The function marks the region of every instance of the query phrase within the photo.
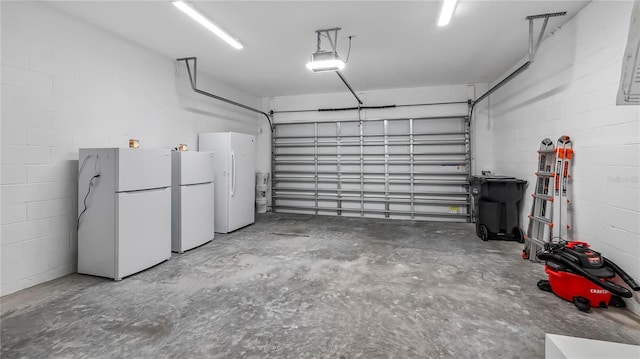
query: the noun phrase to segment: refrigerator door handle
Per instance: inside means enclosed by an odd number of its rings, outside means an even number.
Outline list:
[[[231,191],[231,196],[233,197],[235,193],[236,171],[236,159],[235,152],[233,151],[231,151],[231,164],[232,168]]]

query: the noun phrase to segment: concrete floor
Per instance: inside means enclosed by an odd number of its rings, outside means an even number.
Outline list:
[[[640,345],[640,319],[627,310],[613,308],[579,312],[573,305],[535,287],[538,279],[546,278],[541,265],[520,259],[521,243],[498,241],[481,242],[475,235],[473,225],[357,219],[265,213],[255,224],[227,235],[220,235],[212,242],[120,282],[74,274],[2,298],[1,358],[29,357],[100,358],[426,358],[537,358],[544,357],[544,333],[551,333]]]

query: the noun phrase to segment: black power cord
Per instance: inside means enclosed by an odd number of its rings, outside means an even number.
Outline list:
[[[345,64],[348,63],[349,57],[350,57],[351,47],[352,37],[353,39],[354,35],[352,35],[348,37],[349,41],[347,57],[346,56]]]
[[[349,41],[348,48],[348,52],[345,60],[344,61],[345,64],[348,63],[349,57],[350,56],[352,39],[356,35],[351,35],[349,36],[348,37]],[[331,39],[330,38],[326,33],[325,35],[324,33],[320,35],[323,36],[327,38],[327,39]],[[318,50],[320,45],[320,39],[318,39]],[[337,55],[337,50],[335,47],[334,50],[336,53]]]
[[[86,202],[89,195],[94,184],[93,182],[96,178],[100,177],[100,174],[96,174],[90,179],[89,183],[89,187],[86,195],[85,196],[83,201],[84,207],[83,211],[79,214],[77,221],[77,229],[79,229],[80,221],[82,216],[86,211],[88,209],[87,204]]]

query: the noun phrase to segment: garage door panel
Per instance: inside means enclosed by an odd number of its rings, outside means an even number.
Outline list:
[[[327,156],[331,155],[332,156],[338,155],[337,154],[336,148],[334,143],[330,144],[326,143],[326,140],[325,143],[318,143],[318,147],[316,149],[315,153],[319,155]]]
[[[325,215],[358,216],[377,218],[468,221],[469,195],[467,181],[469,173],[469,128],[465,115],[453,118],[427,118],[356,121],[340,121],[329,123],[275,124],[273,147],[273,168],[274,178],[272,191],[274,211],[291,212],[302,211]]]
[[[402,137],[410,133],[410,120],[397,120],[395,121],[389,121],[387,127],[387,136],[393,136]]]
[[[399,141],[405,141],[404,139],[401,139],[397,140],[393,140],[386,142],[389,144],[387,152],[392,160],[394,158],[397,156],[402,156],[407,154],[410,153],[411,147],[411,146],[404,143],[400,143]]]
[[[384,155],[385,153],[384,148],[378,145],[374,146],[365,146],[361,149],[358,147],[357,149],[358,153],[362,153],[367,156],[372,155]]]
[[[412,168],[409,164],[405,164],[395,163],[390,162],[388,165],[388,171],[390,175],[397,174],[410,174]],[[384,171],[384,166],[383,169]]]
[[[361,128],[362,126],[362,131],[364,135],[380,135],[380,136],[384,135],[384,123],[381,121],[367,121],[362,123]]]
[[[317,166],[317,171],[320,172],[324,173],[325,172],[331,173],[335,173],[339,171],[338,166],[335,164],[321,164]],[[310,171],[313,171],[313,168],[311,168]]]
[[[329,123],[318,123],[317,129],[319,137],[320,136],[328,136],[335,137],[338,133],[337,134],[337,129],[335,124],[331,122],[327,122]]]
[[[331,191],[335,192],[336,191],[338,187],[336,182],[331,183],[329,182],[325,182],[327,183],[320,182],[317,186],[318,190],[327,191]]]
[[[313,136],[314,134],[313,130],[314,128],[313,126],[309,126],[309,124],[305,124],[301,123],[302,124],[291,124],[285,128],[281,128],[279,134],[281,138],[285,138],[291,136],[299,137],[302,136]]]
[[[342,136],[359,136],[360,132],[360,127],[358,122],[339,122],[334,124],[334,128],[339,129],[339,133],[336,133]]]
[[[361,187],[360,183],[342,183],[341,185],[341,189],[345,191],[360,191],[362,187]]]
[[[368,184],[364,184],[363,188],[365,192],[384,192],[386,187],[384,183],[366,183]],[[372,193],[371,196],[373,195]]]
[[[398,194],[410,193],[413,187],[409,184],[395,184],[391,183],[390,185],[389,183],[388,189],[390,193],[400,193]],[[415,189],[414,187],[414,191],[415,193]]]
[[[436,133],[446,132],[451,131],[460,132],[464,132],[465,128],[465,124],[450,120],[450,118],[444,117],[440,118],[436,118],[420,119],[414,119],[413,127],[416,135],[419,136],[430,136]]]

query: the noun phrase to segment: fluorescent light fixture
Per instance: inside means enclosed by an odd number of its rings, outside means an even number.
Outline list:
[[[175,6],[193,19],[212,32],[233,47],[237,49],[242,49],[243,45],[233,38],[227,33],[214,24],[208,19],[202,15],[194,9],[182,1],[172,1],[173,5]]]
[[[440,16],[438,23],[438,26],[444,26],[448,25],[451,19],[457,3],[457,0],[444,0],[443,3]]]
[[[306,64],[306,67],[310,70],[314,72],[321,72],[338,71],[344,69],[345,64],[335,52],[322,51],[318,51],[312,55],[312,61]]]

